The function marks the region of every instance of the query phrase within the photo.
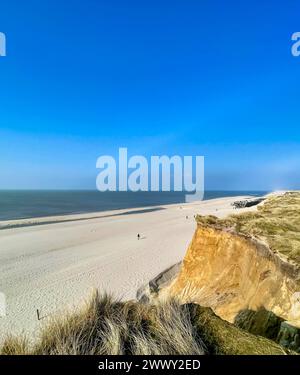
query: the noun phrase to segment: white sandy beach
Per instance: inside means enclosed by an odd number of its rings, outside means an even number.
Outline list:
[[[161,272],[179,261],[183,258],[195,228],[194,214],[212,214],[222,217],[234,212],[231,203],[244,197],[229,197],[188,204],[173,205],[139,209],[134,209],[69,216],[17,221],[9,224],[44,224],[17,227],[0,230],[0,291],[6,295],[7,303],[7,315],[0,318],[0,340],[8,334],[18,334],[22,332],[31,335],[36,334],[38,327],[48,320],[53,314],[79,304],[96,288],[101,291],[112,292],[115,296],[125,299],[132,299],[136,297],[137,289]],[[36,309],[40,309],[41,321],[37,320]],[[137,233],[141,233],[141,239],[137,241]],[[0,222],[0,228],[8,223]]]

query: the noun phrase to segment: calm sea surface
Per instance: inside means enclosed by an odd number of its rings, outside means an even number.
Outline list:
[[[0,191],[0,220],[7,220],[38,217],[53,216],[67,214],[72,214],[85,213],[118,209],[132,208],[179,203],[185,202],[185,194],[181,192],[106,192],[102,193],[97,191],[3,191]],[[257,196],[265,194],[267,192],[249,191],[206,191],[204,200],[215,198],[242,195],[250,195]]]

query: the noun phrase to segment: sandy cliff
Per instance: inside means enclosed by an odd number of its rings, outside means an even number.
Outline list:
[[[257,310],[262,307],[291,322],[295,325],[300,326],[300,289],[298,280],[299,274],[297,267],[284,261],[271,251],[267,245],[253,238],[242,235],[223,229],[199,225],[194,235],[183,262],[182,267],[177,278],[167,287],[161,291],[161,297],[168,296],[175,296],[183,302],[194,302],[204,306],[209,306],[222,318],[228,321],[233,322],[238,313],[243,310]]]
[[[178,264],[156,277],[139,294],[141,300],[165,300],[175,297],[181,303],[194,303],[204,307],[209,307],[221,318],[256,335],[267,337],[290,349],[300,352],[300,192],[290,192],[283,194],[270,196],[252,212],[244,212],[221,219],[214,216],[196,216],[197,227],[182,263]]]

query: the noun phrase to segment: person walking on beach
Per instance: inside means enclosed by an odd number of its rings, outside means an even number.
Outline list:
[[[140,234],[138,232],[137,237],[137,239],[140,240]]]

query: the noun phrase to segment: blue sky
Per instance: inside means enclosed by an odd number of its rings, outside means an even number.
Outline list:
[[[20,188],[81,189],[94,189],[97,172],[95,166],[97,157],[104,154],[116,155],[119,147],[128,147],[129,154],[156,155],[204,155],[206,166],[206,189],[252,190],[291,189],[300,188],[300,111],[299,107],[300,59],[291,55],[291,35],[300,29],[300,6],[298,0],[283,1],[255,0],[250,2],[214,0],[155,0],[149,1],[117,0],[29,1],[3,0],[0,4],[0,31],[5,33],[7,38],[7,57],[0,59],[0,189]]]

